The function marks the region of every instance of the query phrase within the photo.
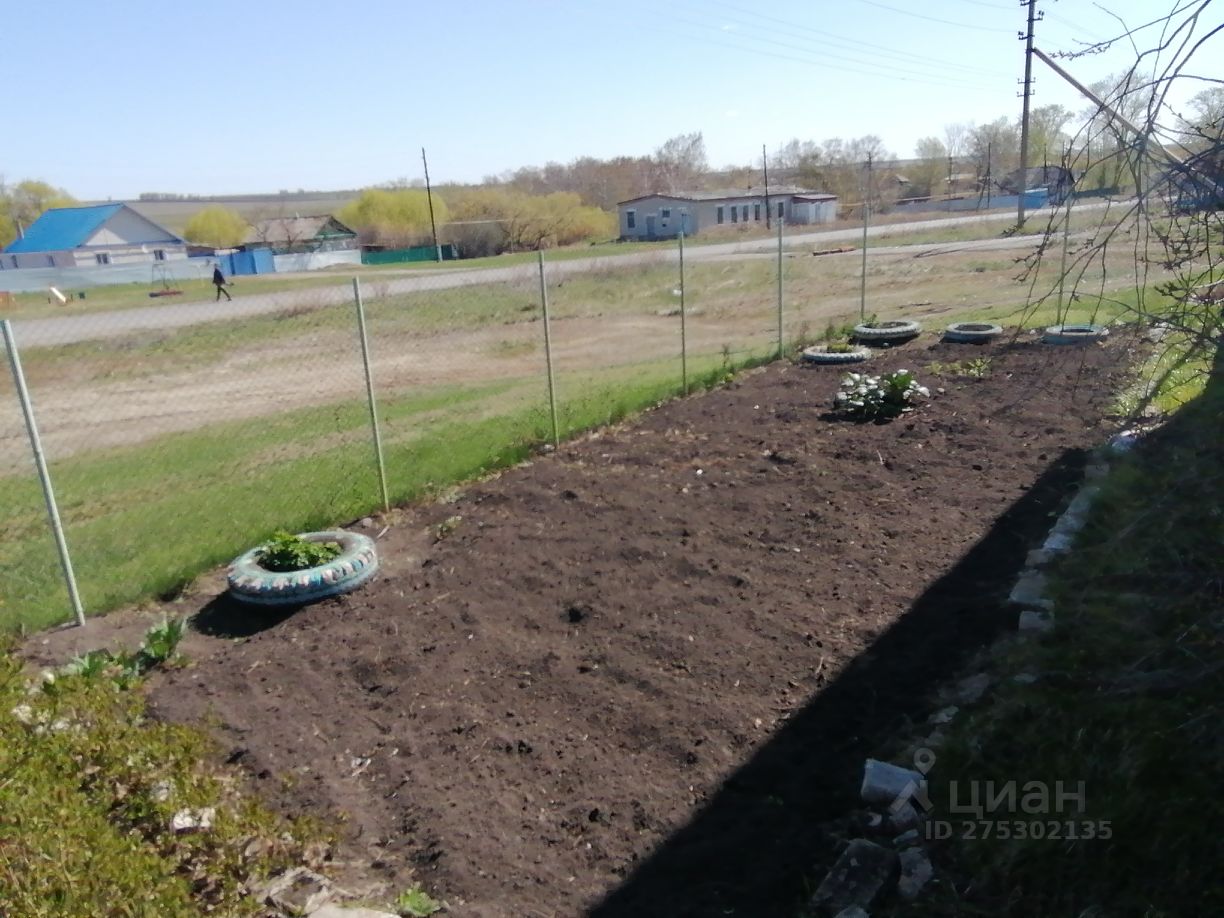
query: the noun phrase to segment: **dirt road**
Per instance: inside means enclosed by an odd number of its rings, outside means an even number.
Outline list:
[[[238,297],[231,303],[220,304],[210,301],[187,302],[56,318],[17,320],[12,323],[17,341],[21,347],[51,346],[126,335],[134,331],[170,329],[273,313],[286,308],[321,307],[351,301],[352,285],[346,282],[332,287],[275,293],[257,297]],[[461,269],[381,278],[367,283],[367,289],[377,290],[380,295],[400,294],[510,281],[525,281],[535,275],[535,266],[527,264],[504,268]],[[548,264],[548,270],[553,277],[579,274],[603,267],[648,264],[662,257],[674,257],[673,250],[557,261]],[[1005,213],[881,225],[869,228],[869,236],[938,230],[943,228],[984,223],[1004,223],[1013,216]],[[690,247],[685,257],[694,261],[716,260],[743,253],[770,251],[776,247],[776,240],[769,238]],[[806,233],[785,237],[788,247],[855,241],[863,236],[860,228]],[[983,240],[978,243],[956,243],[960,246],[1019,243],[1021,239]],[[1032,236],[1033,245],[1041,237]],[[1099,205],[1084,205],[1083,210]]]

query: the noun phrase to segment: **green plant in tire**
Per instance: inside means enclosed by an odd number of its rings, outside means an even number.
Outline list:
[[[285,531],[276,531],[263,548],[259,560],[260,566],[273,572],[286,572],[302,570],[326,564],[341,554],[341,547],[334,542],[312,542]]]
[[[843,341],[841,342],[836,342],[826,345],[825,352],[833,354],[842,354],[854,352],[855,348],[852,344]]]

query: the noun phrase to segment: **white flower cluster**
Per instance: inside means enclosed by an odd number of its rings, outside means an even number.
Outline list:
[[[835,403],[837,407],[852,414],[867,417],[886,417],[902,413],[910,408],[910,404],[918,397],[930,397],[928,388],[919,384],[908,370],[902,369],[883,376],[871,376],[859,373],[849,373],[842,379]]]

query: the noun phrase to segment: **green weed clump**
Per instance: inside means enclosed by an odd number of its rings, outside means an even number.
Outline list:
[[[120,661],[172,656],[177,643],[174,625],[152,631],[140,652],[130,656],[90,655],[57,672],[46,672],[31,684],[12,655],[0,652],[0,910],[16,918],[95,918],[104,914],[129,918],[199,918],[204,915],[253,916],[264,913],[251,888],[260,881],[290,866],[320,862],[329,849],[325,833],[315,824],[282,820],[238,793],[233,776],[205,765],[211,751],[202,735],[189,728],[160,723],[148,718],[136,675]]]

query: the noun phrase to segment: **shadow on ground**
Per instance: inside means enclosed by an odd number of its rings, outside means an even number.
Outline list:
[[[245,638],[274,627],[287,619],[300,609],[301,605],[283,606],[258,606],[237,602],[227,593],[221,593],[201,609],[191,620],[191,627],[200,633],[212,637],[228,639]]]
[[[588,914],[594,918],[643,918],[647,916],[781,916],[797,914],[836,853],[836,840],[821,824],[845,815],[858,805],[857,793],[865,757],[884,754],[911,735],[910,718],[922,723],[930,711],[930,694],[956,676],[968,659],[1000,632],[1014,628],[1018,617],[1003,603],[1028,550],[1037,544],[1051,527],[1051,516],[1081,476],[1087,455],[1076,449],[1062,454],[953,569],[931,586],[896,623],[805,706],[751,760],[733,774],[692,821],[677,831]]]

